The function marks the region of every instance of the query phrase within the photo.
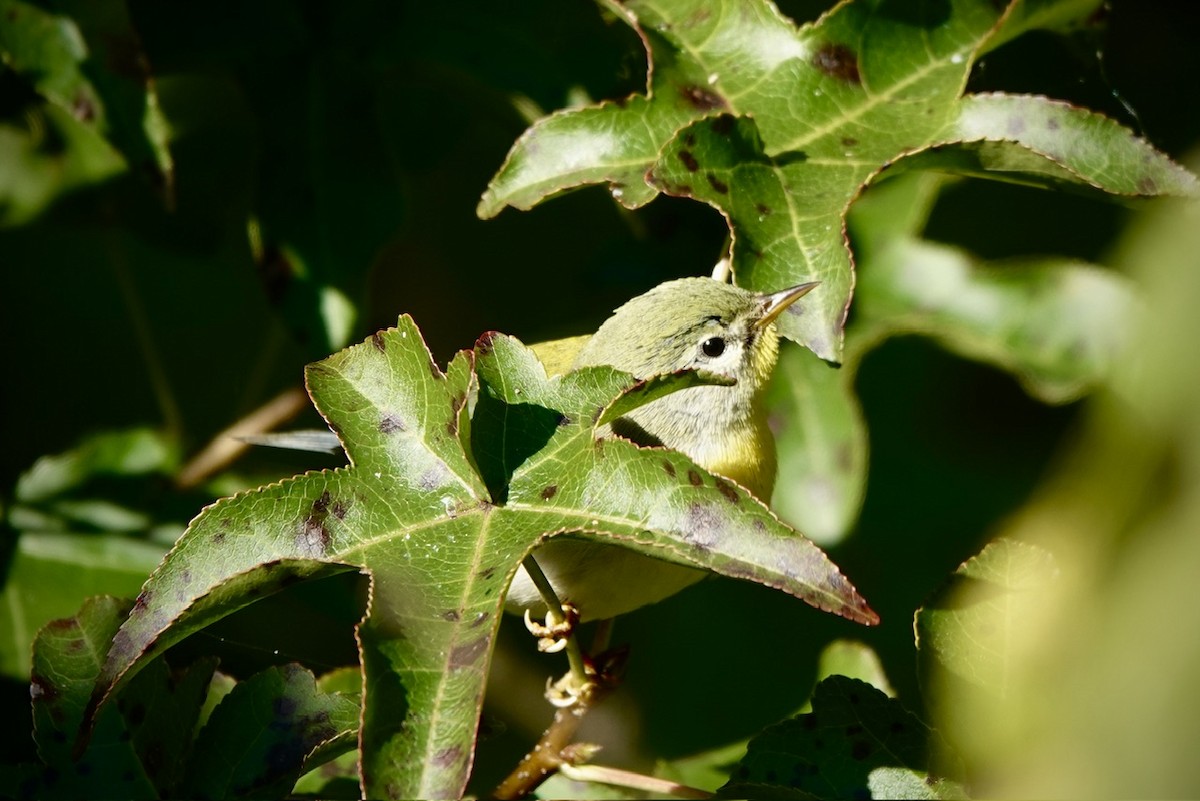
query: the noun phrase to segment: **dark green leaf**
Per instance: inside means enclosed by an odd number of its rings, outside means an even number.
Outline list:
[[[962,786],[929,772],[928,742],[933,734],[925,724],[871,684],[841,676],[832,676],[817,686],[812,701],[812,711],[768,728],[750,740],[746,755],[718,796],[725,798],[785,799],[903,798],[937,799],[966,797]]]
[[[295,664],[268,669],[236,685],[212,712],[196,740],[195,751],[183,789],[183,796],[204,798],[277,797],[288,793],[303,769],[318,765],[325,759],[309,757],[322,750],[330,758],[332,749],[349,747],[357,730],[359,706],[355,698],[319,690],[313,674]]]

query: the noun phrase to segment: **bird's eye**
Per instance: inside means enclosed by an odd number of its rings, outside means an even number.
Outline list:
[[[720,337],[713,337],[705,340],[701,344],[701,349],[704,355],[710,358],[716,358],[722,355],[725,350],[726,344],[725,340]]]

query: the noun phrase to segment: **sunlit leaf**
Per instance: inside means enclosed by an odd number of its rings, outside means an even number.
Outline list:
[[[1090,16],[1099,4],[1093,0],[1016,0],[1006,5],[980,0],[902,4],[873,0],[841,2],[817,22],[797,29],[768,2],[710,4],[684,0],[662,4],[633,1],[619,5],[618,15],[638,30],[647,46],[652,78],[647,96],[559,113],[533,125],[517,143],[481,201],[479,214],[491,217],[507,204],[526,209],[553,194],[585,184],[607,182],[619,198],[633,207],[651,199],[645,184],[666,193],[698,199],[722,211],[732,231],[733,270],[739,284],[764,292],[815,279],[823,283],[806,301],[804,315],[783,315],[780,331],[831,362],[842,358],[842,328],[854,285],[853,260],[845,241],[844,214],[865,185],[893,164],[1048,185],[1080,185],[1119,195],[1198,194],[1195,178],[1122,127],[1102,116],[1043,98],[998,95],[962,96],[963,87],[978,54],[1032,28],[1066,29]]]
[[[640,382],[610,368],[590,368],[549,379],[531,352],[509,337],[491,333],[452,360],[444,373],[433,361],[410,317],[397,326],[309,367],[308,384],[316,405],[342,440],[351,467],[309,474],[216,503],[199,516],[147,584],[118,634],[91,703],[94,709],[149,659],[183,637],[298,578],[358,568],[371,576],[370,608],[359,630],[364,681],[362,734],[364,787],[371,797],[446,797],[460,794],[468,773],[487,667],[507,584],[524,555],[547,537],[566,532],[603,537],[652,556],[781,588],[817,607],[869,624],[876,616],[818,548],[781,522],[748,493],[700,469],[679,453],[596,436],[606,409],[629,410],[698,379],[689,374]]]

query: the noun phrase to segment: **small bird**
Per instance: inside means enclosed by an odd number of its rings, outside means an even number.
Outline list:
[[[818,285],[814,281],[772,293],[757,293],[704,276],[668,281],[625,303],[592,335],[533,349],[562,361],[566,349],[579,347],[571,368],[606,364],[641,378],[688,369],[702,370],[734,379],[732,386],[710,385],[682,389],[639,408],[612,423],[610,432],[643,445],[663,445],[684,453],[705,469],[736,481],[764,502],[769,501],[776,475],[775,445],[761,396],[777,360],[779,343],[774,321],[787,308]],[[704,577],[705,572],[650,558],[625,548],[592,541],[554,539],[534,552],[534,557],[561,600],[575,608],[581,621],[611,618],[665,598]],[[523,566],[510,586],[506,602],[509,611],[545,615],[548,609]]]

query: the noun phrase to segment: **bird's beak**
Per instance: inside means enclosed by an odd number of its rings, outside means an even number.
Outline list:
[[[765,327],[772,322],[793,303],[819,285],[819,281],[801,284],[772,293],[760,295],[759,300],[762,315],[755,321],[754,326],[761,329]]]

